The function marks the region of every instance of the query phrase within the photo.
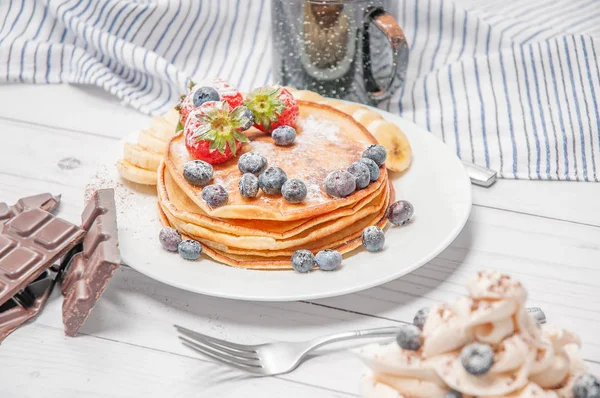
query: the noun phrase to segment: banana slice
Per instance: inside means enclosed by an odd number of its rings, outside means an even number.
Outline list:
[[[146,185],[156,185],[157,181],[157,176],[156,171],[149,170],[137,167],[136,165],[132,164],[125,160],[123,158],[117,162],[116,166],[119,173],[122,177],[130,181],[141,184]]]
[[[172,108],[170,110],[165,113],[162,117],[167,121],[167,123],[175,127],[178,123],[180,119],[180,114],[176,109]]]
[[[138,140],[138,144],[143,148],[151,152],[158,154],[162,156],[165,151],[167,144],[167,142],[159,139],[152,135],[149,131],[144,129],[139,132]]]
[[[149,127],[140,131],[138,135],[137,143],[125,142],[123,150],[123,159],[119,160],[116,165],[119,173],[123,178],[140,184],[149,185],[156,185],[156,171],[163,157],[167,144],[174,135],[176,131],[176,126],[179,121],[179,112],[171,108],[168,112],[161,116],[153,118]]]
[[[363,105],[356,103],[342,103],[341,105],[335,106],[334,107],[340,111],[352,116],[354,112],[360,109],[368,109],[363,106]]]
[[[162,159],[162,156],[156,153],[150,152],[143,148],[137,144],[126,142],[124,146],[123,152],[123,156],[124,160],[130,163],[143,169],[146,169],[151,171],[155,171],[158,167]]]
[[[148,131],[149,133],[162,141],[167,142],[172,138],[175,133],[176,129],[176,124],[170,124],[163,116],[159,116],[152,119],[151,125]]]
[[[368,126],[373,121],[382,119],[381,115],[366,108],[359,108],[351,114],[353,118],[364,126]]]
[[[328,105],[332,107],[337,108],[345,104],[343,101],[328,99],[327,99],[323,101],[318,101],[318,103]]]
[[[387,152],[386,166],[389,170],[398,172],[407,169],[411,162],[412,154],[412,150],[407,138],[397,125],[381,118],[370,123],[367,128],[380,144],[386,148]]]
[[[307,90],[300,90],[293,92],[293,94],[294,98],[298,100],[317,102],[327,101],[326,99],[317,93]]]

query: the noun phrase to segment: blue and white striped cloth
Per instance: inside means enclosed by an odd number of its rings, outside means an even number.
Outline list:
[[[382,107],[422,125],[446,142],[463,159],[498,170],[504,178],[598,181],[600,174],[600,15],[600,0],[398,0],[393,7],[412,48],[406,86]],[[0,0],[0,82],[95,84],[117,96],[122,102],[150,115],[163,112],[175,103],[190,77],[221,76],[244,90],[271,82],[270,39],[270,0]]]

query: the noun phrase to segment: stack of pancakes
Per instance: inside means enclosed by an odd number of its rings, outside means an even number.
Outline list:
[[[308,249],[314,252],[325,249],[333,249],[346,253],[361,245],[361,233],[367,226],[376,225],[383,227],[386,222],[386,210],[394,195],[385,167],[380,168],[380,177],[366,187],[345,198],[335,198],[324,192],[323,183],[329,172],[346,168],[360,157],[366,147],[378,142],[365,128],[351,117],[329,106],[299,100],[300,116],[296,126],[297,134],[296,142],[290,147],[275,146],[270,136],[252,128],[246,132],[251,141],[244,145],[241,152],[259,152],[267,158],[269,166],[281,167],[289,177],[304,181],[308,190],[307,198],[300,204],[289,203],[281,196],[270,196],[261,191],[257,197],[252,199],[243,198],[239,193],[238,184],[241,175],[235,158],[221,165],[215,165],[213,183],[222,185],[229,193],[229,202],[222,207],[212,208],[201,198],[202,188],[191,185],[184,178],[182,172],[185,162],[192,160],[185,147],[183,134],[177,134],[169,143],[165,157],[158,169],[158,202],[162,222],[177,229],[182,234],[203,244],[205,253],[217,261],[233,266],[257,269],[291,269],[290,256],[298,249]]]

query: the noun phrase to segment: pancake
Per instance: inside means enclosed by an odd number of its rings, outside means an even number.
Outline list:
[[[284,256],[266,257],[250,255],[242,255],[227,253],[204,244],[203,253],[214,260],[227,265],[234,267],[259,270],[292,270],[290,256]],[[344,255],[360,247],[361,247],[361,235],[353,238],[349,238],[336,247],[329,247],[338,251]],[[159,205],[158,211],[162,223],[166,226],[176,227],[170,223]],[[385,212],[382,218],[374,224],[383,229],[387,223],[387,218]],[[393,188],[390,183],[390,201],[395,200]],[[184,239],[192,238],[182,233]]]
[[[176,225],[178,230],[199,239],[206,239],[225,246],[243,249],[266,251],[267,250],[278,250],[291,248],[295,248],[302,245],[307,245],[317,240],[340,231],[349,231],[356,228],[356,224],[360,222],[366,217],[387,209],[388,199],[388,191],[384,190],[381,198],[375,198],[372,205],[366,206],[356,213],[341,219],[332,220],[308,229],[297,235],[287,239],[278,240],[270,237],[260,236],[241,236],[214,231],[210,229],[176,219],[164,206],[163,210],[172,223]]]
[[[387,184],[387,171],[382,167],[379,179],[367,187],[345,198],[335,198],[328,195],[322,186],[326,176],[332,171],[346,168],[353,162],[359,159],[367,146],[378,142],[362,125],[346,114],[326,105],[299,101],[300,116],[296,126],[297,134],[296,142],[290,147],[275,146],[270,135],[253,131],[252,142],[243,145],[241,152],[257,151],[267,158],[269,165],[282,168],[290,178],[299,178],[307,184],[308,195],[304,202],[299,204],[291,204],[280,198],[267,195],[262,192],[255,199],[244,199],[239,193],[237,186],[241,173],[237,166],[237,159],[233,159],[223,164],[214,166],[214,183],[222,185],[229,194],[229,204],[213,209],[201,199],[202,188],[190,185],[185,180],[182,173],[184,163],[191,159],[185,147],[183,133],[173,137],[168,145],[165,156],[165,166],[175,182],[184,193],[189,198],[208,215],[214,218],[228,219],[265,220],[288,221],[313,218],[356,203]]]
[[[197,235],[195,230],[188,224],[176,219],[166,208],[162,209],[172,225],[181,231],[204,244],[222,252],[232,254],[262,256],[262,257],[291,256],[293,252],[301,248],[316,251],[340,246],[348,240],[358,237],[366,227],[375,224],[385,216],[389,203],[388,190],[382,193],[382,198],[376,198],[373,203],[366,207],[355,215],[349,217],[349,223],[343,222],[344,227],[336,227],[337,220],[328,225],[315,227],[295,238],[273,243],[266,249],[261,249],[251,245],[240,247],[240,242],[243,246],[249,240],[244,237],[234,237],[238,239],[226,239],[232,237],[226,237],[207,234]],[[236,246],[231,246],[232,242]]]
[[[287,249],[258,251],[260,250],[250,250],[227,247],[211,241],[197,238],[191,235],[192,239],[198,240],[205,245],[214,249],[225,255],[248,256],[268,258],[277,257],[285,257],[289,260],[295,251],[301,249],[306,249],[315,253],[325,249],[333,249],[337,250],[345,246],[348,242],[361,237],[363,231],[366,227],[377,224],[384,218],[386,209],[382,209],[381,211],[363,219],[356,223],[356,227],[341,230],[328,236],[317,240],[309,244]],[[342,249],[340,253],[346,253]]]
[[[199,207],[185,195],[174,181],[169,172],[161,165],[158,171],[159,175],[157,188],[159,200],[164,208],[178,220],[210,229],[214,231],[228,233],[241,236],[260,236],[271,237],[275,239],[285,239],[297,235],[305,230],[328,221],[352,215],[371,203],[388,185],[381,185],[379,189],[356,203],[313,218],[288,221],[231,219],[216,219],[209,216]]]

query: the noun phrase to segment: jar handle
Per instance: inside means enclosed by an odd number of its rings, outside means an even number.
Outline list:
[[[378,101],[383,100],[391,96],[397,79],[401,79],[403,81],[406,74],[409,54],[409,48],[403,31],[393,16],[383,9],[379,7],[373,7],[365,10],[365,17],[363,35],[363,76],[366,90],[371,99]],[[386,87],[381,87],[373,75],[371,53],[369,35],[369,29],[371,24],[375,25],[378,29],[386,35],[392,51],[392,72]]]

